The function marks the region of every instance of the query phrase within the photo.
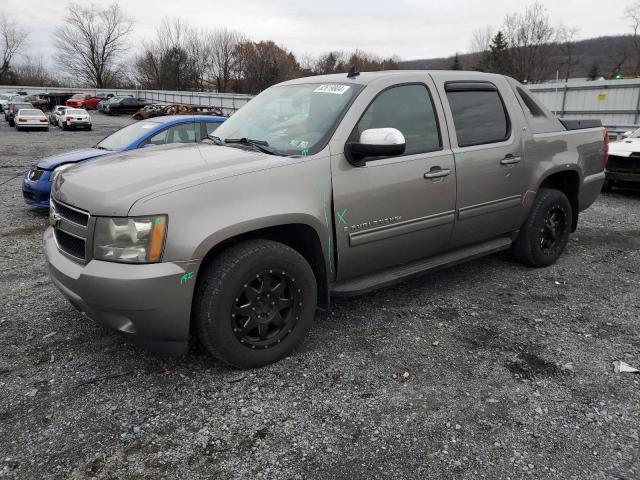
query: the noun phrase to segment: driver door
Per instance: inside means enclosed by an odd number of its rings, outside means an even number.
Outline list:
[[[390,127],[398,129],[405,136],[406,146],[403,156],[369,158],[365,166],[357,167],[349,163],[343,153],[332,155],[332,174],[337,250],[337,280],[345,279],[436,254],[446,249],[452,233],[455,215],[456,179],[453,155],[441,121],[443,114],[441,106],[433,97],[437,93],[430,79],[424,74],[414,83],[387,86],[381,89],[369,103],[351,131],[348,140],[357,141],[365,129]]]

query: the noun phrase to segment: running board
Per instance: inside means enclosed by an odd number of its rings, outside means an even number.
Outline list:
[[[350,296],[357,295],[377,289],[429,272],[448,267],[508,249],[512,243],[511,237],[504,237],[456,250],[410,263],[392,267],[370,274],[334,283],[331,287],[331,294],[335,296]]]

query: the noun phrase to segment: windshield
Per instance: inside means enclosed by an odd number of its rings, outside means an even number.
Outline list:
[[[66,114],[71,115],[85,115],[87,114],[86,110],[80,109],[67,109],[66,112]]]
[[[73,99],[84,99],[86,96],[86,94],[75,94],[70,98]]]
[[[142,121],[123,128],[110,135],[97,144],[98,148],[117,151],[123,149],[158,126],[158,122]]]
[[[328,84],[313,83],[277,86],[268,89],[252,100],[226,121],[215,131],[215,135],[222,140],[246,138],[252,140],[267,142],[270,147],[274,148],[283,155],[312,155],[320,151],[326,144],[336,125],[351,102],[362,89],[362,85]]]
[[[19,115],[24,116],[42,116],[44,115],[42,111],[38,109],[20,109],[19,111]]]

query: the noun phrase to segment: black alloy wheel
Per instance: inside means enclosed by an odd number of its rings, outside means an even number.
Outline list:
[[[232,308],[230,321],[233,331],[240,342],[247,347],[252,349],[259,348],[266,349],[279,343],[292,332],[299,318],[302,305],[301,300],[301,291],[295,284],[296,279],[286,271],[275,271],[271,269],[261,272],[244,284],[237,294]]]

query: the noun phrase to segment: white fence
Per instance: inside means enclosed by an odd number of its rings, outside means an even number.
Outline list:
[[[84,88],[4,86],[0,85],[0,92],[5,92],[25,91],[30,94],[53,93],[87,93],[95,95],[100,94],[128,95],[159,103],[166,103],[170,104],[174,103],[209,106],[221,108],[226,115],[232,114],[250,100],[254,96],[242,94],[222,94],[210,92],[172,91],[126,89],[106,89]]]
[[[640,127],[640,78],[630,80],[610,80],[544,84],[528,86],[529,90],[548,108],[559,117],[573,119],[600,119],[609,130],[617,133]]]

